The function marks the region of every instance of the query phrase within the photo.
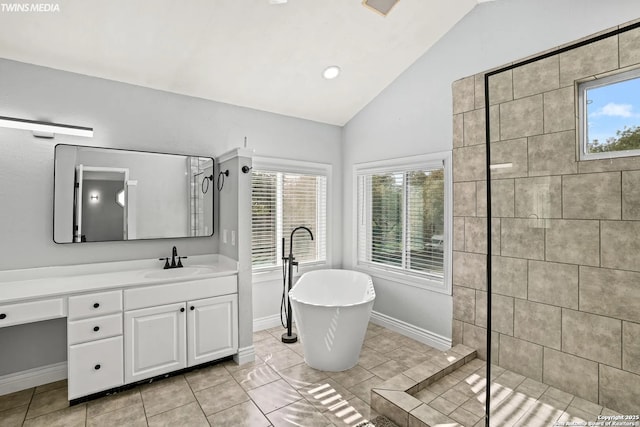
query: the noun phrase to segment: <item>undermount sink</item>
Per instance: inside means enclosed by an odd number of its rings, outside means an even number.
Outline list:
[[[183,267],[181,268],[176,268],[163,270],[153,271],[144,274],[144,277],[149,278],[173,278],[188,277],[209,274],[214,273],[218,270],[208,267]]]

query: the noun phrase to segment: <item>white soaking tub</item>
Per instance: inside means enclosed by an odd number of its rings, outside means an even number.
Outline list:
[[[293,314],[301,341],[303,345],[305,362],[313,368],[325,371],[342,371],[352,368],[358,361],[375,298],[375,293],[371,277],[364,273],[347,270],[328,269],[314,271],[303,274],[289,293]]]

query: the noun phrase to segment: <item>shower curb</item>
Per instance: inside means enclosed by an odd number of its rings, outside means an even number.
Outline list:
[[[476,350],[461,344],[459,344],[449,350],[426,361],[389,379],[371,390],[371,408],[392,421],[400,427],[431,427],[427,419],[433,420],[433,410],[425,403],[414,397],[413,395],[476,358],[477,354]],[[438,413],[436,415],[442,415],[444,422],[447,417]]]

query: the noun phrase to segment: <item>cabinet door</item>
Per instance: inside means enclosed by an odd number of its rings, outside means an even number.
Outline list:
[[[188,366],[192,366],[224,357],[236,353],[238,346],[238,331],[237,294],[222,296],[188,302]]]
[[[73,399],[118,386],[123,385],[123,362],[122,358],[123,346],[122,336],[116,337],[70,346],[68,353],[68,399]]]
[[[180,369],[186,367],[186,312],[184,302],[162,306],[124,312],[125,323],[124,333],[125,337],[125,382],[129,383]]]

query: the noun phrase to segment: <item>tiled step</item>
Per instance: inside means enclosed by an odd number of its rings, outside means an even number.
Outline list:
[[[476,350],[463,345],[456,345],[448,351],[433,357],[429,360],[407,370],[402,373],[391,378],[375,388],[371,392],[371,407],[380,414],[388,418],[400,427],[430,427],[435,418],[439,422],[446,422],[451,420],[431,408],[413,395],[476,358]],[[437,419],[445,417],[441,420]]]

